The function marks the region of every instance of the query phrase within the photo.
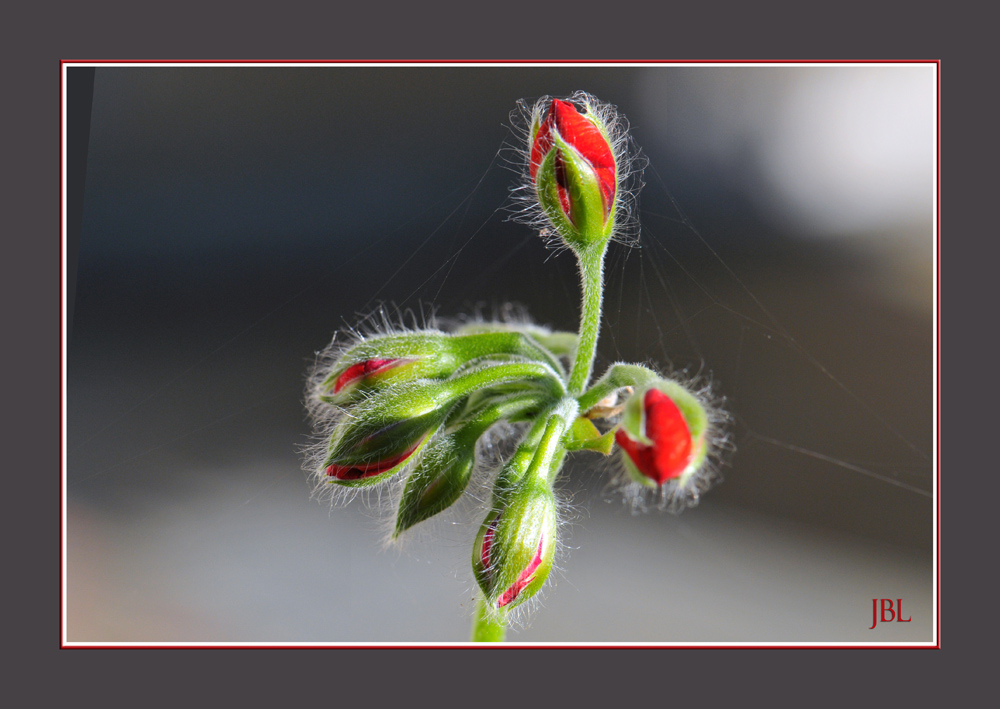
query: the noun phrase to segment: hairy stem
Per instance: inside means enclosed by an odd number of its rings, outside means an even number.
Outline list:
[[[472,642],[503,642],[506,634],[506,623],[489,612],[484,599],[481,595],[477,600],[476,614],[473,626],[472,637]]]
[[[607,246],[607,240],[582,249],[578,253],[582,287],[582,301],[579,340],[569,379],[568,389],[570,393],[576,395],[583,392],[590,378],[600,329],[603,294],[603,264]]]
[[[578,409],[574,399],[567,397],[548,416],[543,434],[537,445],[534,456],[526,473],[527,476],[537,476],[541,470],[546,470],[546,483],[551,486],[561,467],[561,460],[565,453],[565,445],[563,439],[569,429]]]

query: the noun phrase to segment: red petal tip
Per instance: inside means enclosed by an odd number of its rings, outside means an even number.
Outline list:
[[[333,393],[339,393],[344,387],[382,371],[401,364],[404,360],[394,359],[371,359],[352,365],[339,376],[336,381],[333,388]]]

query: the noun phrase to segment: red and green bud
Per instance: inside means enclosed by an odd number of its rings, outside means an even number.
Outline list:
[[[343,418],[332,434],[328,454],[323,467],[332,482],[366,484],[373,484],[402,470],[432,435],[444,425],[450,414],[455,413],[448,425],[458,425],[476,412],[467,410],[468,401],[476,398],[480,404],[489,404],[492,397],[511,392],[543,402],[565,393],[564,383],[548,364],[513,359],[498,362],[477,360],[475,365],[461,370],[448,379],[406,381],[374,392],[343,408]]]
[[[529,174],[542,208],[560,234],[572,245],[583,245],[609,239],[613,226],[618,187],[618,167],[607,129],[588,104],[582,112],[574,103],[553,98],[543,118],[539,112],[534,118],[530,133]]]
[[[505,504],[491,514],[482,525],[474,545],[473,568],[477,581],[486,598],[488,607],[497,610],[506,610],[521,604],[539,591],[544,584],[551,570],[557,541],[557,525],[556,502],[551,487],[546,481],[535,478],[524,478]]]
[[[372,396],[351,409],[350,414],[335,428],[323,468],[330,481],[342,484],[357,485],[373,484],[402,470],[443,424],[456,398],[449,391],[435,382],[423,381],[399,386]]]
[[[705,439],[707,428],[707,417],[704,407],[691,393],[675,382],[662,381],[651,387],[639,390],[626,402],[620,427],[616,430],[615,439],[624,452],[623,457],[627,471],[636,482],[654,487],[675,479],[682,485],[703,463],[707,453]]]
[[[370,381],[374,378],[385,373],[390,370],[400,366],[412,363],[416,360],[397,358],[389,359],[369,359],[351,365],[337,377],[332,388],[334,394],[340,393],[345,387],[365,381]]]
[[[329,403],[343,403],[365,392],[404,381],[425,378],[434,379],[450,375],[458,364],[452,354],[447,334],[435,332],[423,332],[375,337],[361,341],[342,354],[332,368],[325,373],[320,388],[320,398]]]
[[[511,356],[545,363],[561,375],[562,366],[555,355],[525,333],[507,329],[485,329],[480,331],[449,334],[433,331],[426,331],[369,338],[346,350],[331,368],[323,373],[318,394],[319,399],[327,403],[342,405],[397,384],[422,379],[442,380],[454,374],[460,367],[479,359]]]

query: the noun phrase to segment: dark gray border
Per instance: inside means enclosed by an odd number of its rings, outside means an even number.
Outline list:
[[[992,299],[982,284],[994,282],[995,220],[985,218],[994,200],[994,166],[982,158],[996,153],[980,141],[994,131],[993,84],[975,52],[992,44],[983,34],[989,23],[965,16],[952,24],[938,6],[931,14],[913,6],[884,11],[874,4],[807,6],[789,2],[785,12],[732,1],[630,13],[620,4],[579,3],[574,12],[452,2],[450,11],[397,2],[367,6],[315,3],[313,9],[245,4],[217,10],[203,3],[141,6],[117,3],[20,6],[8,27],[14,29],[6,86],[8,245],[5,292],[13,329],[4,348],[16,401],[10,410],[7,525],[10,643],[21,658],[17,675],[39,700],[98,698],[111,706],[154,698],[268,704],[302,701],[438,701],[448,696],[468,704],[495,696],[506,702],[535,702],[551,694],[562,702],[663,704],[692,701],[713,706],[729,700],[795,698],[797,706],[857,700],[928,703],[970,689],[988,655],[985,598],[995,586],[986,575],[994,567],[991,514],[997,467],[974,444],[994,436],[983,377],[995,355]],[[947,248],[942,282],[949,304],[942,319],[949,337],[948,405],[955,412],[944,447],[943,584],[942,651],[914,650],[479,650],[166,651],[162,650],[59,650],[58,546],[59,278],[58,200],[59,60],[83,58],[549,58],[942,58],[943,141],[942,236]]]

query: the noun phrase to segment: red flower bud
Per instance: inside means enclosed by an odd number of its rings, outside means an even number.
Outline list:
[[[513,492],[507,491],[510,496],[499,512],[495,511],[483,522],[473,549],[473,570],[490,608],[507,610],[522,603],[537,593],[544,584],[551,570],[555,552],[557,536],[556,519],[556,502],[550,486],[546,481],[529,480],[521,482]]]
[[[536,572],[544,560],[545,540],[544,532],[539,538],[537,550],[534,556],[525,568],[521,571],[516,580],[499,595],[496,604],[497,608],[502,608],[513,602],[530,583],[534,580]],[[481,550],[481,558],[482,568],[488,570],[492,569],[492,561],[491,554],[495,533],[501,517],[497,517],[490,525],[483,538]]]
[[[632,435],[622,426],[616,431],[615,438],[639,473],[659,485],[669,480],[682,476],[691,464],[702,444],[694,442],[688,424],[681,410],[669,396],[657,388],[647,390],[642,400],[645,438],[652,443],[648,445]]]
[[[538,170],[546,155],[552,150],[555,143],[553,136],[554,132],[588,164],[600,188],[605,221],[609,215],[614,204],[616,189],[616,161],[607,137],[590,115],[581,113],[574,104],[554,98],[546,115],[540,123],[531,144],[529,170],[532,181],[536,180]],[[571,222],[575,223],[574,210],[564,162],[565,158],[560,152],[555,155],[555,169],[558,194],[562,209]]]
[[[326,469],[326,475],[341,480],[357,480],[378,475],[397,466],[411,456],[420,446],[423,442],[423,438],[401,454],[378,460],[352,465],[346,465],[330,464]]]

